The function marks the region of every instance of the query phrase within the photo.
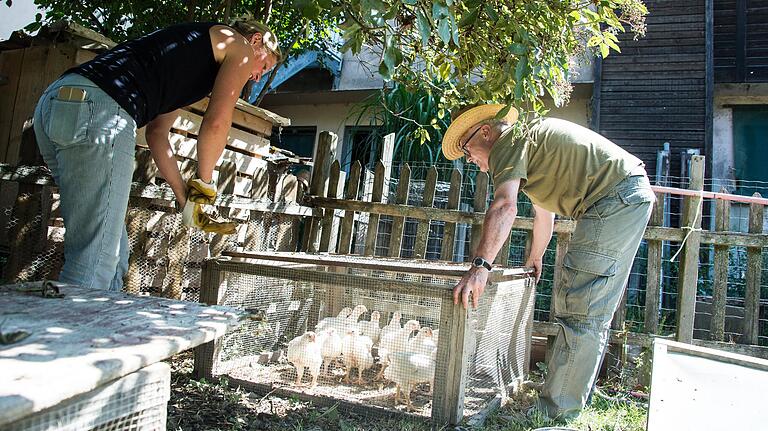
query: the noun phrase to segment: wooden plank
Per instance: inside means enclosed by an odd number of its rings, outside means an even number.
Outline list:
[[[404,229],[405,217],[398,216],[393,218],[393,222],[389,245],[389,257],[400,257],[403,233]],[[398,204],[407,205],[409,196],[411,173],[410,166],[406,163],[401,170],[399,182],[396,193],[395,203]]]
[[[245,152],[250,155],[255,156],[265,156],[269,154],[270,142],[262,136],[256,135],[234,128],[230,128],[227,138],[226,146],[233,149]],[[181,110],[179,115],[172,125],[173,129],[195,135],[199,135],[203,117],[192,112]]]
[[[21,143],[23,126],[24,122],[33,115],[34,108],[40,96],[47,85],[44,78],[45,74],[45,67],[49,46],[34,46],[24,49],[23,63],[15,102],[13,106],[13,114],[11,122],[8,146],[4,161],[11,164],[18,163],[19,148]]]
[[[210,260],[203,263],[201,274],[200,295],[200,303],[208,305],[218,305],[222,303],[222,299],[225,297],[228,284],[224,282],[224,276],[222,272],[218,270],[218,266],[215,262]],[[222,344],[220,339],[214,339],[200,345],[194,349],[194,361],[193,376],[197,379],[206,379],[211,381],[213,377],[213,365],[218,360],[221,350]]]
[[[325,214],[322,221],[319,251],[322,252],[326,252],[330,251],[331,236],[333,224],[335,216],[335,210],[330,209],[325,211]],[[340,177],[340,164],[338,160],[334,160],[333,164],[331,165],[328,192],[328,198],[335,198],[339,197],[338,192],[338,188]]]
[[[272,122],[249,113],[241,109],[235,109],[233,112],[232,123],[243,130],[258,134],[264,137],[270,137],[274,126]],[[207,97],[188,106],[187,109],[189,109],[204,114],[207,109],[210,99]]]
[[[466,383],[469,351],[469,340],[471,329],[467,327],[467,313],[462,304],[454,304],[451,296],[442,298],[439,326],[440,336],[436,356],[436,366],[432,406],[432,419],[434,424],[438,426],[459,424],[463,418],[464,395]]]
[[[715,245],[713,290],[711,323],[710,332],[710,339],[714,341],[724,341],[725,316],[728,275],[729,253],[729,249],[727,246]],[[715,229],[718,231],[728,231],[730,223],[730,202],[723,200],[716,200],[715,207]],[[728,191],[724,188],[720,191],[725,193]]]
[[[662,241],[658,240],[647,240],[647,270],[644,315],[644,329],[646,333],[653,334],[658,333],[660,295],[662,264]],[[665,208],[665,202],[664,195],[660,193],[656,193],[656,201],[649,222],[649,226],[658,226],[663,224],[663,220]]]
[[[456,223],[446,222],[445,224],[442,247],[441,254],[441,260],[449,261],[453,261],[455,235],[456,231]],[[462,174],[456,169],[452,170],[450,189],[449,192],[447,209],[452,210],[458,209],[461,194],[462,178]]]
[[[680,260],[680,273],[678,281],[677,308],[676,320],[677,326],[677,341],[688,343],[693,339],[693,335],[699,262],[699,249],[701,241],[701,233],[702,197],[685,196],[681,224],[687,232]],[[691,160],[690,181],[689,189],[703,191],[704,167],[704,156],[693,156]]]
[[[420,220],[417,227],[417,231],[415,239],[414,252],[414,258],[418,259],[422,259],[426,258],[426,253],[430,230],[431,221],[428,219],[426,220]],[[432,208],[434,201],[436,184],[437,182],[437,168],[433,166],[428,169],[425,182],[421,206],[427,208]]]
[[[338,253],[343,254],[349,254],[351,251],[351,246],[355,214],[354,210],[345,210],[343,220],[341,224],[341,230],[339,242]],[[358,199],[362,166],[358,159],[351,167],[349,179],[347,185],[345,199],[354,201]]]
[[[469,264],[416,259],[402,260],[398,258],[380,257],[373,258],[350,255],[319,254],[239,251],[228,251],[223,254],[225,256],[249,259],[274,261],[281,264],[292,263],[298,263],[313,266],[344,267],[351,267],[376,271],[403,272],[418,274],[432,275],[442,278],[461,278],[469,268]],[[489,273],[488,282],[498,282],[521,278],[526,276],[531,272],[527,269],[518,267],[494,267]]]
[[[290,217],[275,213],[274,216],[278,217],[278,221],[287,220],[291,221],[278,224],[276,236],[276,250],[281,251],[296,251],[299,239],[298,236],[299,223],[300,219],[296,217]],[[284,185],[278,198],[281,202],[295,202],[298,194],[298,180],[296,176],[292,175],[286,175],[283,181]]]
[[[216,164],[216,168],[220,167],[222,163],[226,161],[236,163],[237,171],[245,175],[253,175],[259,170],[266,169],[269,163],[259,157],[254,157],[226,148],[225,148]],[[197,139],[184,136],[174,132],[170,132],[169,138],[172,148],[177,157],[193,160],[197,161]]]
[[[25,49],[18,49],[0,52],[0,75],[5,76],[8,81],[1,87],[0,96],[0,161],[4,162],[8,162],[6,155],[8,150],[14,113],[18,87],[21,76],[22,67]]]
[[[314,196],[325,197],[327,192],[331,165],[336,158],[336,151],[338,139],[337,135],[331,132],[323,131],[319,135],[315,158],[309,190],[310,195]],[[309,252],[314,252],[318,250],[319,242],[320,219],[313,218],[307,221],[303,241],[303,249]]]
[[[485,213],[487,209],[488,188],[489,178],[488,174],[483,172],[478,172],[476,179],[476,185],[473,208],[475,212],[480,212]],[[470,252],[473,257],[476,255],[476,250],[482,236],[483,224],[473,224],[471,229]]]
[[[371,256],[375,254],[375,249],[378,232],[378,226],[380,217],[379,214],[371,213],[369,217],[365,243],[364,255]],[[385,166],[381,160],[376,165],[371,199],[371,203],[378,203],[382,202],[384,189],[385,177],[386,175]]]
[[[745,286],[745,299],[744,334],[738,341],[743,344],[758,344],[759,330],[761,282],[762,276],[762,248],[747,248],[747,262]],[[763,233],[764,210],[764,206],[759,204],[754,203],[750,205],[749,220],[749,233]],[[761,197],[759,193],[755,193],[753,197]]]
[[[63,298],[44,298],[39,295],[19,293],[17,284],[0,288],[0,315],[7,316],[3,324],[3,332],[26,331],[31,336],[5,349],[0,361],[0,427],[58,404],[62,401],[92,390],[151,364],[162,361],[178,353],[221,336],[238,326],[245,313],[230,307],[212,307],[154,297],[144,297],[100,289],[88,289],[63,285],[59,288]],[[41,287],[42,283],[30,283],[25,287]],[[52,337],[51,328],[62,328]],[[41,360],[41,352],[45,352],[45,360]]]

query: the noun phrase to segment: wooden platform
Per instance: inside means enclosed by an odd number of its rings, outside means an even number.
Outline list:
[[[21,331],[29,333],[28,337],[16,343],[0,346],[0,426],[55,405],[64,400],[86,392],[183,351],[218,338],[239,325],[246,313],[230,307],[212,306],[153,297],[139,297],[123,293],[64,286],[60,288],[63,298],[43,297],[38,293],[20,292],[20,285],[0,286],[0,332],[5,335]]]

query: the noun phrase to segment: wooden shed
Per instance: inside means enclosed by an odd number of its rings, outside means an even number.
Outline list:
[[[23,132],[32,125],[30,120],[38,100],[45,88],[66,70],[95,57],[98,53],[115,46],[115,42],[97,33],[76,24],[63,21],[40,30],[39,34],[34,37],[23,36],[16,32],[10,40],[0,43],[0,162],[16,165],[22,163],[30,164],[36,161],[37,148],[23,145]]]

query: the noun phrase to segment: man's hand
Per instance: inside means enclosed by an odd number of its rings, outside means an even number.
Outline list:
[[[542,259],[540,258],[537,259],[529,258],[526,262],[524,266],[532,268],[534,269],[533,277],[534,275],[537,285],[540,279],[542,270]]]
[[[454,304],[458,304],[460,299],[465,309],[469,309],[469,296],[472,295],[473,304],[473,308],[477,308],[480,297],[483,293],[488,279],[488,272],[485,268],[471,267],[462,278],[453,290],[454,300]]]

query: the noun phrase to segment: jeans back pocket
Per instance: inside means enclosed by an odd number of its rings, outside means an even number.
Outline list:
[[[48,119],[46,126],[46,132],[50,140],[56,145],[60,147],[65,147],[84,142],[88,139],[88,130],[92,115],[92,102],[88,100],[80,101],[67,101],[58,99],[54,97],[49,101],[50,109]]]

